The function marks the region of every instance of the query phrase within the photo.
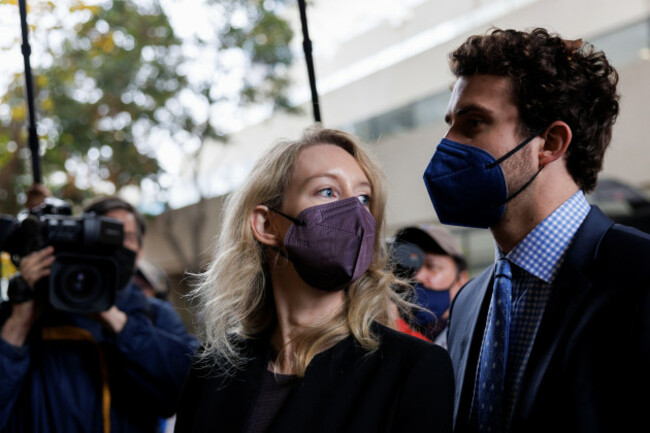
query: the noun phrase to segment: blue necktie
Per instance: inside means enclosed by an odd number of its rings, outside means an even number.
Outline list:
[[[509,262],[505,259],[501,259],[497,262],[494,278],[494,284],[489,317],[480,358],[478,381],[478,399],[476,407],[479,432],[492,433],[501,432],[505,424],[503,402],[509,334],[511,306],[512,284],[512,276]]]

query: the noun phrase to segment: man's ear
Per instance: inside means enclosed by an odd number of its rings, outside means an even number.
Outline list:
[[[539,149],[539,164],[541,168],[563,157],[567,151],[569,145],[572,139],[572,131],[568,124],[562,121],[555,121],[549,125],[549,126],[541,136],[545,139],[544,145]]]
[[[256,205],[250,215],[250,223],[253,234],[256,239],[264,245],[273,246],[278,246],[281,244],[280,239],[280,234],[271,220],[271,212],[267,206],[261,205]]]

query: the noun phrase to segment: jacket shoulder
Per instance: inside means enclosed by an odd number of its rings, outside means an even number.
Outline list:
[[[450,308],[450,315],[452,315],[456,304],[463,305],[466,301],[475,300],[478,291],[482,290],[486,280],[491,279],[494,265],[491,264],[479,274],[470,280],[464,285],[461,288],[452,301]]]
[[[635,279],[640,278],[647,281],[650,276],[650,267],[647,266],[647,260],[650,255],[650,235],[634,228],[618,224],[614,224],[603,237],[596,253],[596,265],[597,273],[615,275],[619,277],[631,278]]]
[[[448,357],[447,351],[443,348],[435,344],[390,328],[383,325],[375,324],[375,332],[379,335],[381,342],[381,351],[384,356],[389,355],[393,353],[403,357],[416,357],[425,356],[435,360],[445,361]]]
[[[641,231],[635,228],[619,224],[614,224],[607,233],[604,239],[603,247],[616,248],[620,248],[624,254],[636,255],[640,252],[645,252],[646,253],[650,251],[650,234]]]

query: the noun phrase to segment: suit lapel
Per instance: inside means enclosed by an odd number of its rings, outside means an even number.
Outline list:
[[[485,323],[479,323],[479,318],[484,316],[481,306],[489,304],[489,296],[491,292],[489,288],[494,268],[493,264],[466,285],[458,294],[451,309],[451,321],[449,333],[449,352],[453,362],[456,385],[455,393],[454,420],[455,424],[461,400],[468,393],[471,400],[471,389],[465,390],[465,378],[468,373],[468,362],[473,340],[477,338],[481,340]],[[473,379],[468,382],[473,384]],[[483,301],[487,298],[487,304]],[[469,371],[473,375],[475,371]]]
[[[536,398],[549,366],[562,341],[566,341],[566,332],[574,332],[575,314],[584,314],[581,308],[592,287],[591,275],[597,254],[598,247],[604,235],[613,223],[596,208],[592,209],[576,234],[568,250],[563,264],[553,284],[553,288],[540,325],[526,368],[514,410],[513,428],[518,419],[526,419],[529,413],[534,409]]]

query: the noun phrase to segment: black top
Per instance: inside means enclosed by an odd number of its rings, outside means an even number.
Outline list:
[[[253,408],[252,415],[246,428],[246,433],[264,433],[273,420],[292,389],[296,379],[296,375],[289,375],[275,374],[268,370],[264,372],[260,392]]]
[[[447,352],[438,346],[376,324],[373,329],[381,339],[380,347],[370,354],[359,346],[351,335],[331,348],[315,356],[302,378],[297,380],[269,427],[267,432],[410,432],[414,431],[451,432],[454,387],[452,367]],[[269,357],[268,339],[250,340],[247,350],[252,361],[229,377],[212,370],[195,365],[186,383],[176,422],[176,433],[193,432],[243,432],[251,420]]]

